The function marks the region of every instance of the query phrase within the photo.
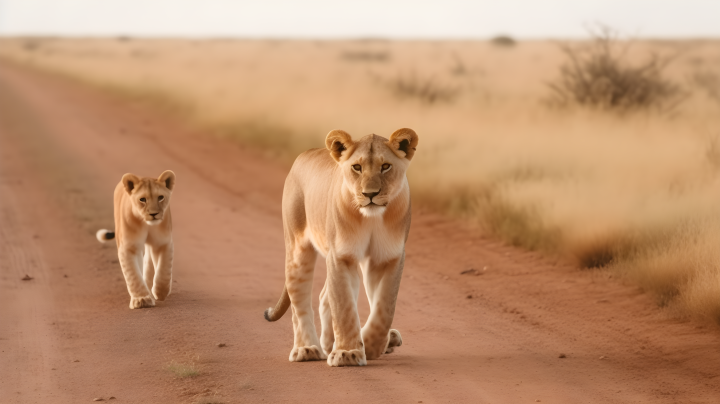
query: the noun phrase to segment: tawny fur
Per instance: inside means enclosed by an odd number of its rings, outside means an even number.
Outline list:
[[[162,173],[159,178],[140,178],[132,174],[125,174],[115,189],[114,196],[115,239],[117,244],[119,260],[131,299],[128,307],[135,309],[155,306],[155,300],[162,301],[171,293],[173,251],[171,211],[169,207],[171,195],[175,185],[175,174],[169,170]],[[97,238],[102,242],[112,239],[113,233],[103,229],[97,232]]]
[[[418,142],[418,136],[410,129],[399,129],[387,139],[376,135],[368,135],[355,142],[347,132],[337,130],[330,132],[326,139],[326,149],[311,149],[297,158],[285,182],[282,205],[286,250],[285,289],[277,305],[266,310],[265,317],[270,321],[278,320],[291,305],[293,314],[294,344],[289,361],[326,360],[330,366],[365,365],[368,359],[375,359],[402,344],[400,332],[391,329],[404,262],[405,244],[410,226],[410,193],[406,173]],[[321,339],[316,334],[312,304],[312,282],[315,262],[318,252],[326,259],[328,276],[320,297]],[[362,328],[356,308],[361,275],[372,310],[365,324]]]

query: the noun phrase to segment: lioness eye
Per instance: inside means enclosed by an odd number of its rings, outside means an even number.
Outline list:
[[[158,201],[162,201],[164,199],[164,195],[163,197],[162,195],[158,197]]]
[[[353,165],[352,168],[356,171],[361,171],[362,168],[361,165],[357,164]]]
[[[382,165],[382,171],[386,171],[390,169],[391,165],[386,163]]]
[[[140,198],[140,201],[144,203],[146,202],[146,198]]]

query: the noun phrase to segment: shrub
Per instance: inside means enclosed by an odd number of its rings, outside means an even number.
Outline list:
[[[550,83],[550,88],[554,91],[555,101],[562,105],[572,104],[616,110],[623,110],[652,107],[671,108],[678,103],[682,95],[680,87],[663,77],[663,71],[672,59],[653,54],[643,63],[638,66],[631,66],[623,59],[629,47],[618,49],[619,42],[617,34],[608,27],[600,26],[598,30],[590,32],[593,38],[589,45],[574,47],[567,45],[560,46],[569,60],[560,68],[560,77],[554,82]]]
[[[490,42],[494,45],[502,47],[511,47],[516,45],[516,40],[509,36],[505,35],[499,35],[492,38],[491,38]]]

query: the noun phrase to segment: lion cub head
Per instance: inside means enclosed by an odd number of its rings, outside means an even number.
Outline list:
[[[175,175],[172,171],[168,170],[161,174],[159,178],[155,179],[151,178],[140,178],[132,173],[125,174],[122,178],[122,183],[126,192],[129,196],[131,201],[133,214],[138,218],[145,221],[149,225],[155,225],[162,222],[165,212],[169,205],[171,196],[175,183]]]
[[[411,129],[404,128],[396,131],[388,139],[372,134],[366,136],[354,142],[349,134],[341,130],[330,131],[326,139],[326,146],[334,160],[338,163],[343,176],[344,189],[349,192],[362,215],[366,217],[382,216],[388,206],[402,190],[406,183],[405,173],[414,155],[418,140],[417,134]]]

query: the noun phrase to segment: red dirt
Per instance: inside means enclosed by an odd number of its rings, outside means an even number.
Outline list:
[[[394,327],[402,332],[405,345],[362,368],[329,368],[324,362],[290,363],[287,358],[293,343],[290,316],[271,324],[263,320],[263,310],[275,302],[282,290],[284,251],[280,213],[281,190],[287,168],[236,144],[188,132],[164,118],[158,118],[65,81],[4,64],[0,70],[0,403],[79,403],[114,396],[118,403],[266,402],[533,403],[720,403],[720,333],[717,328],[667,319],[646,294],[597,272],[584,272],[566,264],[487,240],[461,224],[415,208]],[[167,168],[175,171],[178,179],[173,201],[176,282],[171,297],[153,309],[131,310],[114,245],[100,245],[93,231],[112,226],[112,190],[124,172],[155,176]],[[196,364],[200,375],[180,379],[166,368],[172,362]],[[317,295],[324,280],[324,265],[319,261],[315,284]],[[470,267],[480,270],[481,275],[459,274]],[[367,315],[367,304],[361,297],[361,315]],[[35,278],[23,282],[25,273]]]

